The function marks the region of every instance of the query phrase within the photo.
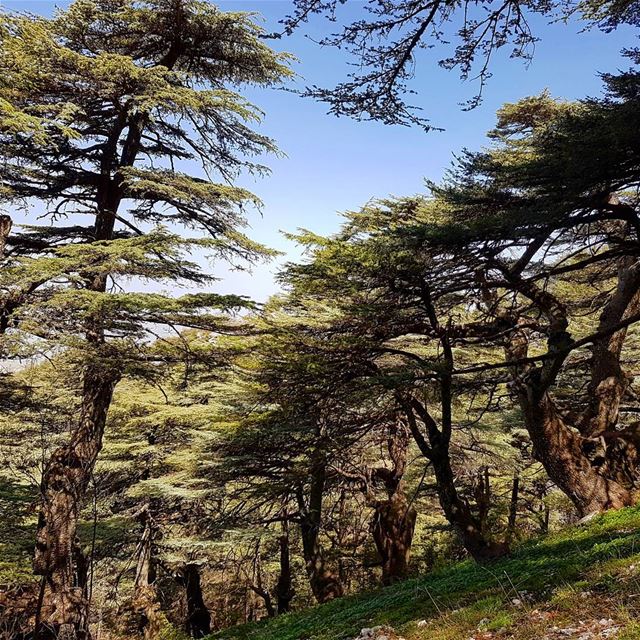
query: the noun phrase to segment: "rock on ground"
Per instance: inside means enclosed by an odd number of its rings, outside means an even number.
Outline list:
[[[406,640],[400,636],[389,626],[375,626],[370,628],[363,628],[360,633],[354,640]]]

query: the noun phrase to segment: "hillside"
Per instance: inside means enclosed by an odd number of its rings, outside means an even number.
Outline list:
[[[213,636],[227,640],[335,640],[358,637],[363,629],[387,624],[406,640],[485,640],[501,638],[553,640],[563,638],[586,640],[613,638],[620,640],[640,639],[640,507],[605,514],[587,523],[569,527],[557,534],[531,541],[521,547],[508,559],[484,566],[465,561],[423,577],[373,592],[343,599],[260,623],[228,629]],[[386,629],[373,637],[396,637]]]

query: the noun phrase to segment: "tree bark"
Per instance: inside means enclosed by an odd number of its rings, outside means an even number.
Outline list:
[[[180,570],[181,581],[185,588],[187,608],[187,632],[194,638],[202,638],[210,634],[211,630],[211,616],[209,611],[204,602],[201,584],[199,564],[194,563],[187,563]]]
[[[276,588],[277,606],[277,614],[279,615],[290,611],[291,602],[295,594],[293,587],[290,560],[289,527],[289,523],[285,520],[282,521],[282,534],[279,539],[280,565],[280,569]]]
[[[6,215],[0,215],[0,259],[4,258],[5,247],[7,239],[11,231],[12,225],[12,220],[10,216]]]
[[[408,565],[417,515],[417,511],[409,504],[403,491],[398,491],[387,500],[380,502],[376,505],[373,520],[373,538],[382,561],[382,583],[386,586],[406,578],[408,574]]]
[[[322,502],[326,480],[326,462],[321,451],[315,450],[313,457],[310,472],[310,491],[307,505],[300,489],[297,495],[300,512],[300,526],[306,571],[312,591],[318,603],[323,603],[344,595],[344,589],[338,575],[327,566],[323,549],[319,541],[322,510]]]
[[[630,490],[619,482],[619,465],[609,453],[605,442],[601,457],[589,452],[598,441],[586,438],[577,430],[568,426],[548,391],[555,382],[572,347],[566,308],[550,291],[542,289],[533,281],[523,279],[520,274],[496,263],[514,290],[534,303],[548,321],[547,357],[540,366],[529,364],[512,366],[512,387],[522,409],[526,427],[532,442],[534,457],[542,463],[548,475],[572,500],[581,516],[613,508],[618,508],[631,504],[633,500]],[[619,400],[624,388],[615,360],[619,360],[624,332],[610,333],[603,340],[594,342],[591,391],[593,401],[589,403],[586,417],[576,423],[587,431],[598,430],[600,421],[610,424],[614,414],[617,421]],[[618,288],[605,307],[600,319],[600,330],[615,326],[616,321],[622,319],[636,298],[640,284],[640,268],[637,263],[626,263],[619,271]],[[528,334],[522,326],[516,326],[505,345],[507,361],[520,361],[528,355]],[[598,398],[598,389],[612,391],[602,394],[602,402]],[[615,384],[610,385],[611,373],[615,368]],[[619,456],[629,461],[629,453]],[[612,405],[607,405],[606,396]]]
[[[487,538],[483,530],[482,520],[474,514],[468,502],[460,497],[456,489],[453,471],[451,467],[449,452],[436,447],[433,451],[431,459],[435,474],[439,501],[446,517],[458,535],[464,547],[476,562],[486,562],[503,556],[509,553],[509,548],[506,543],[496,542]]]
[[[119,374],[89,365],[84,377],[83,400],[77,427],[72,431],[68,444],[55,450],[44,470],[41,482],[41,506],[37,528],[34,562],[34,574],[43,576],[46,585],[41,617],[43,628],[41,635],[51,629],[57,634],[62,626],[71,627],[76,630],[78,638],[87,636],[81,627],[86,616],[86,599],[82,588],[77,584],[74,557],[77,523],[96,460],[102,445],[102,439],[107,413]]]
[[[629,490],[603,473],[592,462],[584,451],[588,440],[565,423],[547,389],[554,380],[562,363],[551,360],[540,368],[529,365],[514,368],[514,381],[513,386],[523,413],[526,427],[532,442],[534,458],[541,462],[550,478],[572,501],[581,517],[589,514],[633,504],[633,497]],[[507,349],[507,358],[517,360],[527,356],[528,340],[524,331],[518,330],[511,336]],[[552,334],[549,349],[550,354],[563,352]]]
[[[398,419],[390,425],[387,440],[387,447],[392,465],[391,469],[385,467],[374,469],[372,473],[372,480],[382,480],[387,494],[387,500],[376,500],[372,495],[368,501],[374,508],[372,527],[373,538],[382,562],[382,585],[389,585],[407,577],[409,561],[417,513],[406,497],[403,480],[406,464],[410,433],[405,421]]]
[[[533,446],[533,456],[542,463],[549,476],[572,501],[581,517],[597,512],[625,507],[633,504],[633,497],[630,491],[614,480],[600,473],[585,454],[585,438],[565,424],[558,412],[550,395],[546,391],[540,398],[534,393],[521,394],[521,404]]]
[[[156,565],[153,552],[156,529],[154,521],[149,510],[149,506],[145,505],[137,515],[143,526],[143,530],[137,549],[137,557],[132,608],[135,618],[135,626],[137,633],[142,635],[145,640],[157,640],[160,634],[162,626],[162,616],[155,586],[156,574]]]

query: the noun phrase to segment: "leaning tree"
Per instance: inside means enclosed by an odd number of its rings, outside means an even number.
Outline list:
[[[502,362],[477,363],[473,371],[510,371],[510,386],[519,403],[536,459],[542,462],[552,480],[571,498],[581,515],[631,503],[638,484],[639,456],[638,423],[632,419],[637,410],[637,394],[628,365],[636,345],[633,325],[640,320],[640,222],[637,192],[640,182],[638,100],[639,74],[634,70],[606,78],[606,96],[576,103],[555,102],[545,94],[503,108],[492,136],[497,144],[485,152],[465,155],[444,186],[435,188],[445,219],[438,230],[423,228],[423,250],[450,253],[458,267],[450,272],[450,287],[466,289],[474,302],[476,319],[485,328],[484,343],[505,348]]]
[[[162,326],[219,329],[229,325],[219,312],[245,304],[239,297],[210,294],[165,295],[135,286],[142,281],[206,285],[212,278],[187,256],[190,251],[240,261],[257,259],[264,251],[241,234],[245,208],[256,203],[256,197],[231,183],[242,169],[262,173],[266,169],[249,157],[275,150],[273,142],[250,127],[260,119],[260,112],[235,91],[241,85],[273,86],[288,76],[287,59],[263,45],[260,30],[246,13],[223,13],[210,4],[193,0],[100,0],[76,2],[50,19],[26,15],[3,14],[0,29],[0,150],[3,158],[1,198],[14,217],[23,211],[46,218],[51,224],[27,228],[6,238],[5,263],[2,271],[1,328],[6,335],[24,336],[21,348],[46,352],[67,347],[76,355],[81,399],[78,417],[67,444],[54,451],[43,470],[34,569],[42,578],[41,608],[38,618],[41,634],[56,633],[64,624],[86,636],[87,605],[75,575],[79,565],[75,540],[77,520],[101,445],[114,387],[125,373],[147,375],[160,358],[148,352],[149,336],[162,331]],[[197,231],[201,239],[184,238],[186,230]]]

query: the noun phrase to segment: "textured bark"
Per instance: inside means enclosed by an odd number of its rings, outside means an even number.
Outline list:
[[[136,570],[134,584],[134,594],[130,609],[133,614],[133,625],[135,632],[146,640],[156,640],[160,635],[163,620],[155,586],[156,574],[156,565],[154,557],[154,540],[156,536],[156,527],[148,506],[146,504],[137,515],[143,527],[141,537],[136,550]]]
[[[496,263],[515,291],[532,301],[548,322],[547,357],[539,367],[530,363],[512,366],[512,388],[519,401],[533,446],[533,456],[542,463],[549,476],[571,499],[581,515],[629,505],[634,501],[627,485],[620,482],[621,469],[635,462],[630,459],[638,453],[619,446],[609,449],[604,438],[585,438],[579,431],[592,435],[617,422],[620,400],[627,385],[619,365],[619,359],[626,331],[608,332],[639,302],[640,268],[636,262],[624,260],[619,267],[617,289],[606,304],[600,318],[599,331],[604,331],[602,338],[594,342],[591,370],[590,399],[586,413],[576,424],[579,429],[571,429],[558,409],[549,391],[555,382],[573,345],[565,306],[549,291],[539,287],[534,281],[523,279],[519,272]],[[528,332],[520,325],[515,328],[504,348],[508,361],[520,361],[528,355]],[[600,444],[602,456],[593,451]]]
[[[640,423],[624,428],[620,427],[620,407],[632,381],[632,376],[625,371],[620,360],[628,330],[624,328],[614,333],[604,335],[592,345],[591,378],[588,388],[588,405],[583,414],[578,417],[575,426],[587,440],[581,446],[592,464],[599,472],[627,489],[637,488],[640,483]],[[626,318],[640,311],[640,262],[626,257],[619,265],[617,286],[604,307],[599,319],[598,332],[604,332]]]
[[[77,580],[77,559],[74,555],[77,523],[96,460],[102,445],[102,439],[107,413],[117,378],[114,373],[89,367],[85,374],[82,406],[77,427],[72,431],[68,444],[55,450],[44,470],[41,485],[41,506],[37,528],[34,564],[34,572],[44,577],[45,587],[41,616],[44,634],[48,628],[57,633],[63,626],[75,629],[79,638],[87,635],[83,628],[86,617],[86,599],[84,590]]]
[[[322,501],[326,480],[326,462],[323,455],[320,451],[316,451],[312,462],[308,503],[304,499],[301,491],[298,492],[298,503],[300,510],[300,526],[305,566],[311,589],[318,603],[323,603],[345,594],[339,575],[328,567],[325,558],[324,551],[319,541],[319,535],[321,523]]]
[[[368,502],[374,509],[372,525],[372,533],[382,564],[382,581],[385,586],[405,578],[408,574],[408,568],[417,512],[407,499],[403,482],[410,436],[409,430],[404,421],[398,420],[388,428],[387,447],[392,465],[391,469],[385,467],[374,469],[371,475],[373,481],[382,480],[387,496],[387,500],[375,500],[374,496],[369,496]]]
[[[573,502],[580,516],[613,508],[620,508],[634,503],[631,492],[615,480],[607,476],[605,463],[599,466],[592,464],[592,457],[587,455],[586,451],[589,441],[565,423],[547,389],[555,378],[562,363],[551,361],[538,368],[528,365],[514,368],[514,381],[513,386],[523,412],[526,427],[532,442],[534,457],[541,462],[550,478]],[[525,357],[528,351],[528,340],[525,332],[520,330],[513,333],[507,348],[508,359],[515,360]],[[557,337],[552,335],[549,340],[549,353],[562,353],[561,343],[556,343]]]
[[[4,257],[5,248],[7,239],[10,233],[12,226],[12,220],[10,216],[6,215],[0,215],[0,260]]]
[[[382,561],[382,581],[384,585],[389,585],[407,577],[410,554],[417,514],[416,510],[409,504],[403,491],[398,491],[387,500],[380,502],[375,509],[373,521],[373,538]]]
[[[573,502],[580,516],[611,509],[616,509],[633,504],[634,500],[631,492],[613,479],[602,474],[585,453],[585,438],[567,426],[560,416],[550,395],[546,392],[540,397],[530,390],[527,394],[521,393],[521,404],[532,443],[534,457],[542,463],[549,476]]]

